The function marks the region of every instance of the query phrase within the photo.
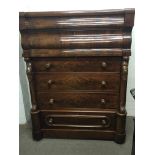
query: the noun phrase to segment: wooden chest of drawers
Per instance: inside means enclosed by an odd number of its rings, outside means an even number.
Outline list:
[[[30,88],[32,105],[31,115],[32,117],[33,137],[35,140],[39,140],[44,137],[69,138],[97,139],[114,140],[119,143],[123,143],[125,139],[125,130],[126,112],[125,108],[126,96],[126,90],[128,67],[128,60],[131,53],[130,49],[131,43],[131,33],[134,22],[134,9],[127,9],[123,10],[88,11],[47,12],[20,12],[20,22],[21,42],[23,49],[23,56],[25,59],[27,67],[27,74]]]

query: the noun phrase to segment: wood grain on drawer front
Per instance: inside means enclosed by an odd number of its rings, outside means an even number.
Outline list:
[[[131,44],[131,33],[127,32],[123,33],[121,29],[113,30],[115,29],[109,30],[102,29],[98,30],[97,29],[93,30],[87,30],[85,29],[84,31],[80,31],[76,30],[71,31],[67,30],[63,31],[49,31],[51,30],[43,31],[38,31],[32,32],[34,31],[29,31],[29,33],[23,32],[22,33],[22,39],[21,41],[23,49],[68,49],[91,48],[121,48],[125,46],[126,48],[130,48]]]
[[[53,91],[58,91],[77,90],[100,90],[117,91],[119,90],[120,76],[119,74],[115,73],[103,73],[99,72],[93,73],[85,73],[74,72],[70,73],[37,73],[35,74],[36,90],[39,92],[45,91],[47,92]]]
[[[88,129],[104,129],[113,130],[115,129],[115,125],[116,121],[115,114],[106,113],[102,115],[87,115],[65,114],[54,114],[50,112],[42,112],[41,115],[41,128],[59,128],[63,129],[64,128],[70,128],[75,129],[79,128]]]
[[[62,92],[56,93],[52,92],[54,93],[37,93],[37,101],[41,109],[48,109],[67,108],[96,108],[107,109],[111,108],[113,109],[118,107],[118,95],[116,94],[111,93],[95,92]]]
[[[107,57],[106,59],[96,58],[87,59],[81,58],[70,58],[66,59],[68,58],[64,59],[42,59],[44,60],[38,59],[32,62],[33,64],[33,71],[36,72],[120,72],[120,69],[121,61],[117,58],[109,60]]]

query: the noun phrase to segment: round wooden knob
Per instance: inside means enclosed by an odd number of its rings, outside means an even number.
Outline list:
[[[104,128],[105,127],[109,127],[111,123],[109,122],[111,122],[109,118],[109,117],[104,116],[106,117],[102,119],[101,122]]]
[[[104,104],[106,103],[105,99],[101,99],[101,103]]]
[[[106,81],[103,81],[101,82],[103,87],[104,86],[106,85]]]
[[[102,62],[102,66],[104,69],[107,65],[107,63],[106,62]]]
[[[54,99],[50,99],[49,102],[51,104],[55,103],[54,102]]]
[[[46,70],[50,69],[51,65],[52,64],[49,63],[45,64],[45,66]]]
[[[55,82],[51,80],[48,80],[47,84],[48,82],[48,86],[50,86]]]
[[[106,125],[107,124],[106,120],[103,119],[102,122],[103,125]]]
[[[49,126],[53,126],[53,120],[52,116],[48,115],[49,116],[45,116],[45,123]]]
[[[48,122],[51,123],[53,122],[53,119],[51,117]]]

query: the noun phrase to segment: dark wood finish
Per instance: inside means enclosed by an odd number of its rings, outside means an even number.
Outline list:
[[[81,139],[95,139],[99,140],[97,139],[104,140],[113,140],[115,136],[115,131],[109,131],[101,129],[101,130],[82,129],[76,129],[78,130],[72,129],[41,129],[41,130],[43,133],[43,137],[46,138],[67,138],[74,139],[72,138]]]
[[[32,105],[31,115],[32,119],[32,132],[34,140],[39,140],[44,137],[47,138],[51,137],[60,138],[72,138],[95,139],[113,140],[119,143],[123,143],[125,140],[125,133],[126,111],[125,107],[128,66],[128,61],[131,54],[131,33],[134,22],[134,9],[123,9],[121,10],[87,11],[44,12],[20,12],[19,17],[19,26],[21,34],[21,42],[23,49],[23,57],[25,58],[30,89]]]
[[[77,27],[81,26],[82,27],[95,27],[95,28],[99,26],[104,27],[108,27],[108,28],[112,27],[116,28],[118,24],[118,28],[123,27],[133,27],[134,23],[134,9],[119,9],[117,10],[108,10],[88,11],[71,11],[43,12],[20,12],[20,30],[29,29],[37,29],[60,28],[68,28],[77,26]],[[98,19],[100,20],[96,20],[96,18]]]
[[[98,91],[96,90],[104,91],[102,90],[111,91],[119,91],[119,87],[120,75],[116,73],[103,73],[99,72],[93,73],[94,72],[88,73],[82,73],[76,72],[66,73],[63,72],[59,73],[36,73],[34,76],[35,81],[36,85],[36,91],[44,92],[44,91],[48,92],[55,91],[61,91],[80,90],[93,90]]]
[[[124,113],[126,110],[125,111],[126,97],[126,93],[127,81],[128,67],[128,63],[129,57],[123,57],[122,60],[121,76],[121,80],[120,91],[120,113]]]
[[[37,112],[36,110],[34,111],[33,107],[31,111],[32,125],[33,123],[32,128],[32,135],[35,140],[39,140],[42,139],[42,135],[40,123],[41,123],[40,120],[40,111],[38,110]]]
[[[129,33],[123,33],[123,29],[122,31],[118,30],[111,30],[91,31],[86,31],[88,30],[82,31],[75,31],[71,32],[65,31],[64,32],[54,31],[54,32],[49,30],[48,31],[34,32],[32,31],[28,33],[24,32],[22,32],[23,37],[22,40],[22,45],[23,49],[37,49],[35,48],[41,49],[48,48],[50,49],[55,48],[53,49],[58,48],[62,49],[65,48],[72,48],[70,49],[77,48],[108,48],[112,46],[116,48],[120,48],[124,45],[127,47],[125,48],[130,48],[131,42],[131,34]]]
[[[29,83],[30,90],[31,96],[32,110],[37,110],[36,95],[35,97],[36,94],[35,93],[34,78],[32,72],[32,64],[29,58],[27,58],[25,59],[26,63],[27,69],[26,71]]]
[[[131,54],[130,49],[126,49],[127,52],[123,53],[125,52],[121,49],[119,48],[102,48],[94,49],[96,48],[93,48],[89,49],[34,49],[24,50],[23,56],[26,57],[36,58],[41,57],[41,58],[58,57],[68,58],[69,57],[75,58],[79,57],[78,58],[82,56],[83,57],[87,57],[88,60],[88,57],[92,57],[91,58],[99,56],[100,57],[105,55],[108,60],[108,57],[117,56],[124,56],[122,55],[130,56]]]
[[[64,59],[58,58],[52,59],[47,58],[43,60],[41,59],[37,59],[32,61],[33,67],[33,72],[118,72],[118,73],[120,72],[121,62],[119,58],[98,58],[68,58]]]
[[[60,92],[56,93],[52,92],[54,93],[37,93],[37,101],[41,109],[47,109],[68,108],[91,108],[110,109],[114,109],[118,108],[118,104],[119,100],[118,95],[113,93],[93,92]]]
[[[54,17],[56,18],[46,17],[47,18],[42,17],[38,18],[26,17],[26,15],[25,14],[25,18],[27,18],[27,22],[21,22],[21,26],[23,30],[26,29],[42,29],[57,28],[61,28],[78,27],[82,28],[87,27],[94,27],[94,23],[96,27],[109,27],[107,26],[116,27],[122,27],[124,23],[124,20],[123,15],[119,16],[115,16],[109,17],[105,16],[95,17],[78,17],[74,18],[66,17]],[[20,19],[23,20],[24,20],[24,16]]]
[[[102,115],[98,115],[88,114],[82,115],[64,114],[66,115],[60,114],[53,114],[50,112],[42,113],[41,114],[41,120],[42,124],[41,125],[43,129],[49,128],[56,129],[56,128],[61,129],[69,128],[70,129],[94,129],[99,130],[97,129],[113,130],[115,129],[116,123],[115,118],[116,120],[115,114],[107,114],[102,113]]]

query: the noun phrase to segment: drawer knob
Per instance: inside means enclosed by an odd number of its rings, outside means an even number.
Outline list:
[[[45,67],[47,70],[50,69],[51,65],[52,64],[48,63],[44,65],[46,66]]]
[[[103,119],[102,122],[103,125],[105,126],[107,124],[106,120]]]
[[[104,104],[106,103],[105,99],[101,99],[101,103]]]
[[[50,123],[54,122],[53,121],[53,119],[51,118],[47,121]]]
[[[106,81],[103,81],[101,82],[103,87],[104,86],[106,85]]]
[[[106,117],[102,119],[101,122],[104,128],[105,127],[110,127],[111,122],[109,117],[104,116]]]
[[[49,87],[55,82],[52,80],[48,80],[48,82],[47,82]]]
[[[49,102],[51,104],[55,103],[54,102],[54,99],[50,99]]]
[[[51,118],[50,117],[48,121],[51,125],[53,123],[53,119]]]
[[[104,69],[107,65],[107,63],[106,62],[102,62],[102,66]]]
[[[47,116],[45,116],[45,123],[49,126],[53,126],[53,117],[49,115]]]

